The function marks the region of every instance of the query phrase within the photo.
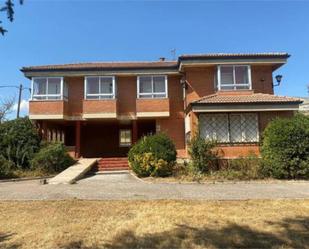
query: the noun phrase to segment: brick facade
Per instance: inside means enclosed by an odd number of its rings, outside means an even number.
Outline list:
[[[93,156],[114,155],[122,155],[127,152],[127,148],[119,148],[119,129],[126,128],[131,129],[134,142],[137,138],[149,133],[158,132],[164,132],[173,140],[176,146],[178,157],[188,157],[187,150],[185,126],[185,117],[187,117],[191,137],[195,135],[199,124],[199,113],[192,112],[191,103],[211,94],[236,96],[260,93],[273,95],[273,70],[284,64],[288,54],[266,54],[254,55],[240,55],[241,59],[260,56],[266,61],[273,56],[276,60],[272,63],[252,63],[251,69],[252,90],[223,91],[217,92],[216,83],[217,66],[215,63],[194,64],[187,66],[180,66],[180,60],[185,60],[187,56],[179,57],[179,62],[133,63],[107,63],[48,66],[36,67],[30,67],[22,70],[28,77],[41,76],[53,76],[54,71],[57,76],[63,74],[68,87],[68,99],[59,101],[30,101],[30,115],[37,121],[44,136],[59,138],[59,133],[66,134],[65,141],[71,150],[75,148],[74,145],[80,143],[80,152],[82,156]],[[116,71],[108,75],[115,75],[116,87],[115,99],[95,100],[84,100],[84,78],[82,69],[86,70],[84,75],[91,75],[91,69],[97,76],[106,69]],[[168,75],[168,98],[158,99],[137,99],[137,76],[144,70],[154,70],[151,74]],[[217,146],[220,154],[223,158],[234,158],[240,156],[245,156],[250,153],[259,154],[259,144],[226,144]],[[282,111],[258,111],[259,129],[260,136],[270,120],[276,117],[289,117],[293,115],[292,109]],[[208,59],[217,56],[218,61],[222,56],[226,62],[225,55],[209,55]],[[80,132],[80,141],[76,141],[76,131]],[[53,115],[58,115],[56,120],[49,120]],[[183,80],[185,80],[186,89],[184,94]],[[197,57],[199,63],[203,56]],[[245,108],[251,104],[244,104]],[[53,132],[47,134],[48,129]],[[161,72],[166,69],[167,73]],[[76,75],[73,73],[78,69]],[[59,118],[61,114],[64,118]]]

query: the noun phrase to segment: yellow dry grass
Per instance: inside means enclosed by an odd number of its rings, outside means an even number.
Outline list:
[[[264,200],[248,201],[92,201],[69,200],[65,201],[0,202],[0,248],[108,248],[112,249],[123,248],[238,248],[309,248],[309,200],[278,200],[268,201]]]

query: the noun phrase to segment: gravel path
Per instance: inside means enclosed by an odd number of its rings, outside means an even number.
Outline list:
[[[194,183],[190,184],[168,183],[148,183],[137,179],[133,176],[129,174],[119,174],[117,175],[97,175],[80,180],[77,184],[69,185],[64,184],[56,185],[40,185],[38,180],[17,182],[10,182],[0,183],[0,200],[51,200],[70,199],[74,198],[81,199],[106,200],[133,199],[141,199],[145,200],[152,199],[187,199],[210,200],[235,200],[258,199],[305,198],[309,199],[309,181],[295,182],[291,181],[287,182],[273,182],[265,183],[261,182],[239,183],[219,183],[213,184],[209,183],[203,184]]]

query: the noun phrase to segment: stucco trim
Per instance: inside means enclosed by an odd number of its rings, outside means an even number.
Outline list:
[[[117,118],[117,113],[86,113],[85,115],[85,113],[81,116],[85,119],[89,119],[104,118]]]
[[[29,114],[29,119],[34,120],[47,120],[54,119],[58,120],[65,119],[65,115],[59,114]]]
[[[261,111],[259,112],[266,111],[295,111],[299,110],[299,105],[297,104],[268,104],[270,105],[263,104],[261,105],[257,104],[253,104],[247,105],[249,104],[245,105],[200,105],[192,106],[192,111],[195,112],[230,112],[251,111]]]
[[[170,112],[137,112],[136,115],[138,117],[168,117],[170,116]]]

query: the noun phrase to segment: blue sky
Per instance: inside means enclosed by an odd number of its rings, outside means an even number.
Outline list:
[[[177,55],[191,53],[228,52],[268,52],[272,51],[287,52],[292,55],[287,64],[274,73],[283,75],[282,85],[275,89],[276,95],[307,96],[306,86],[309,82],[309,0],[299,1],[295,0],[287,1],[219,1],[175,1],[141,1],[102,1],[68,1],[26,0],[23,6],[16,5],[15,21],[11,23],[6,22],[4,13],[0,13],[0,18],[9,31],[4,37],[0,37],[0,85],[7,84],[15,85],[22,83],[26,86],[30,85],[29,80],[25,79],[19,69],[23,66],[32,65],[95,61],[156,60],[160,57],[172,58],[170,51],[175,48]],[[17,95],[16,89],[0,89],[0,98]],[[25,107],[29,94],[25,90],[23,97]]]

